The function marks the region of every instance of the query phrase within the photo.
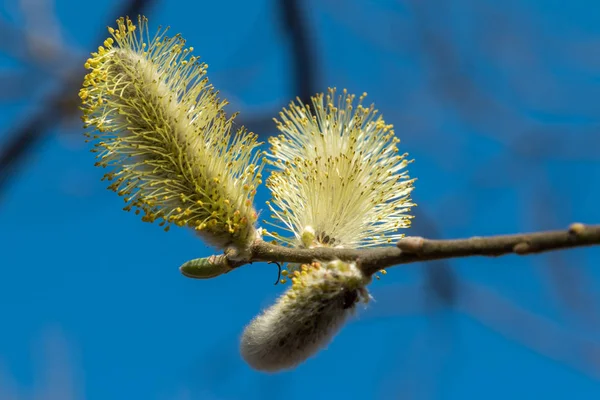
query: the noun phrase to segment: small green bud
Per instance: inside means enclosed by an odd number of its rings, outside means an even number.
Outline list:
[[[315,239],[315,232],[314,228],[311,227],[313,226],[306,226],[302,232],[301,237],[302,245],[306,248],[311,248]]]
[[[180,272],[187,277],[197,279],[208,279],[213,278],[228,272],[233,269],[229,264],[226,255],[211,255],[213,256],[191,260],[183,264],[180,268]]]

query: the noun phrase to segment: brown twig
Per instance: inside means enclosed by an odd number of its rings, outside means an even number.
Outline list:
[[[307,249],[285,247],[262,241],[255,242],[251,247],[249,257],[241,261],[230,260],[230,266],[236,268],[251,262],[269,261],[274,262],[309,263],[316,261],[327,261],[337,259],[350,262],[354,260],[365,274],[371,275],[384,268],[404,264],[424,261],[475,256],[499,256],[509,254],[526,255],[563,249],[596,245],[600,245],[600,225],[586,225],[579,223],[574,223],[566,230],[483,237],[475,237],[464,239],[434,240],[417,237],[408,237],[399,241],[396,247],[382,247],[370,249],[319,248]]]

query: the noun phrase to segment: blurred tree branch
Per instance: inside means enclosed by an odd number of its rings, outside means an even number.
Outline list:
[[[316,93],[316,68],[315,52],[311,44],[310,37],[310,30],[308,29],[307,22],[300,5],[301,0],[279,0],[279,5],[282,19],[285,25],[285,30],[288,34],[291,47],[292,64],[294,81],[294,90],[296,95],[306,104],[310,104],[310,97]]]
[[[280,27],[282,34],[289,40],[289,51],[291,70],[291,92],[306,104],[311,105],[310,97],[319,92],[318,65],[318,58],[316,50],[311,40],[311,30],[300,0],[278,0],[275,2],[278,21],[280,21]],[[263,134],[275,130],[275,125],[273,121],[273,116],[277,115],[281,108],[261,112],[249,116],[242,113],[239,121],[251,131]]]
[[[36,112],[28,115],[13,131],[7,133],[7,142],[0,150],[0,197],[4,191],[9,180],[17,171],[19,164],[23,162],[27,155],[43,138],[50,129],[64,118],[73,114],[78,110],[76,106],[78,102],[77,95],[78,89],[83,79],[84,73],[83,62],[71,67],[70,73],[66,74],[62,85],[55,91],[46,96],[42,101],[42,105]],[[114,12],[116,16],[141,14],[154,0],[132,0],[122,2],[120,7]],[[105,36],[104,29],[101,37]]]
[[[596,379],[600,379],[600,344],[596,341],[590,340],[577,334],[569,332],[550,319],[536,314],[514,305],[512,301],[506,299],[484,287],[466,282],[459,282],[461,299],[455,306],[455,310],[469,316],[485,326],[499,333],[508,339],[519,343],[543,356],[576,369]]]

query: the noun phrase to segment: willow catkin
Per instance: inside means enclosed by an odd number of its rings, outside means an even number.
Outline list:
[[[282,134],[269,138],[270,148],[267,161],[275,168],[266,183],[274,196],[268,205],[277,222],[271,224],[291,233],[291,237],[275,237],[292,246],[305,245],[302,233],[310,226],[316,234],[314,245],[339,246],[350,248],[359,248],[382,245],[395,242],[404,236],[397,230],[409,227],[411,220],[410,209],[414,205],[410,197],[415,179],[410,179],[406,168],[411,161],[398,150],[399,139],[394,134],[393,126],[386,123],[373,105],[367,107],[363,105],[366,93],[355,102],[355,96],[346,92],[336,95],[336,89],[329,89],[327,95],[319,94],[312,97],[312,108],[299,100],[283,110],[275,124]]]
[[[148,222],[158,221],[167,231],[171,225],[192,227],[209,243],[221,248],[231,245],[243,248],[255,240],[257,233],[254,227],[257,216],[252,204],[256,189],[261,182],[262,163],[259,159],[257,136],[241,128],[232,133],[233,117],[228,118],[223,109],[227,102],[220,100],[206,77],[207,66],[192,55],[193,47],[184,47],[185,41],[179,34],[169,38],[164,29],[150,36],[145,17],[139,17],[137,26],[128,18],[119,18],[116,29],[108,28],[111,35],[85,63],[88,73],[79,94],[82,101],[83,121],[91,130],[88,135],[94,143],[98,166],[112,169],[103,177],[112,183],[108,187],[124,198],[126,205],[124,209],[142,213],[142,220]]]
[[[315,263],[302,266],[292,279],[292,287],[276,301],[274,305],[267,309],[246,327],[241,340],[241,353],[246,362],[255,369],[270,372],[274,372],[294,367],[316,353],[320,349],[326,346],[354,311],[359,301],[367,302],[369,298],[365,286],[369,281],[354,264],[347,264],[340,261],[334,261],[324,264]]]

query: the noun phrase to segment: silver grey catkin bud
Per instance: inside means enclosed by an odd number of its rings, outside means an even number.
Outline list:
[[[292,279],[293,283],[292,287],[276,301],[274,305],[267,309],[246,327],[241,340],[241,354],[245,361],[254,369],[269,372],[274,372],[295,367],[327,345],[354,311],[358,301],[367,301],[369,297],[365,285],[370,282],[354,264],[347,264],[340,261],[335,261],[324,264],[314,263],[310,266],[302,266],[302,272],[297,271]]]

